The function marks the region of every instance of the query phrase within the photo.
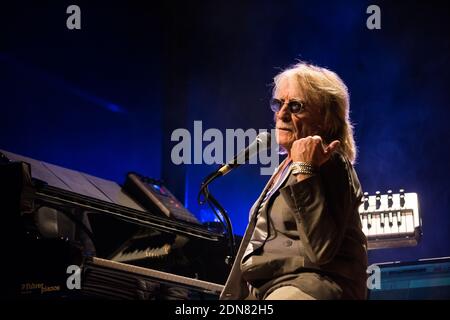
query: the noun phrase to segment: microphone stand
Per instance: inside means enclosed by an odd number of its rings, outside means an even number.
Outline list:
[[[211,193],[208,187],[210,183],[218,177],[223,175],[221,172],[214,172],[207,176],[202,182],[200,191],[198,197],[198,201],[201,206],[206,202],[208,203],[217,217],[217,212],[214,210],[217,209],[220,213],[220,214],[225,220],[225,225],[228,235],[229,255],[225,258],[225,263],[230,266],[233,264],[235,257],[235,240],[231,221],[227,213],[223,207]],[[202,201],[200,197],[203,194],[204,200]],[[218,216],[219,220],[223,223],[223,220]]]
[[[200,191],[198,195],[198,202],[201,206],[206,202],[209,204],[214,213],[219,219],[223,226],[226,228],[228,235],[229,255],[226,259],[226,263],[230,265],[234,262],[235,256],[235,240],[231,222],[227,213],[217,200],[213,197],[208,188],[209,184],[217,178],[226,174],[232,169],[237,167],[249,159],[253,155],[268,148],[271,142],[271,137],[269,132],[261,132],[256,138],[246,149],[235,156],[233,160],[225,165],[221,166],[219,170],[210,174],[203,180]],[[219,211],[223,219],[218,215],[216,209]],[[203,194],[204,201],[200,198]],[[245,160],[242,163],[241,160]],[[223,220],[225,218],[225,224]]]

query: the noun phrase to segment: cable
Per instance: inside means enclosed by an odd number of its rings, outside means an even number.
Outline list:
[[[235,240],[231,221],[228,215],[225,210],[220,204],[212,195],[209,190],[208,185],[221,174],[217,172],[214,172],[207,177],[202,184],[199,192],[198,199],[199,204],[202,205],[207,202],[211,208],[215,208],[220,212],[222,216],[225,220],[226,225],[224,226],[227,231],[228,237],[229,251],[229,255],[226,260],[226,264],[230,265],[234,262],[235,254]],[[217,215],[214,209],[213,212]],[[203,200],[201,199],[203,195]],[[221,221],[223,225],[223,221],[221,220]]]

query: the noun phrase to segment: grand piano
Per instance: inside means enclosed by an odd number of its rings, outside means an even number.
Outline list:
[[[179,202],[161,182],[133,173],[128,174],[123,185],[76,171],[8,152],[0,150],[0,212],[2,220],[0,236],[3,246],[3,262],[0,267],[4,278],[1,296],[38,299],[54,297],[71,299],[84,298],[141,299],[149,300],[218,299],[229,272],[229,242],[220,226],[203,225]],[[363,231],[367,237],[370,250],[415,245],[420,241],[422,233],[417,194],[403,192],[393,193],[390,189],[385,196],[377,192],[372,197],[365,193],[359,209]],[[68,283],[78,276],[82,285],[75,288]],[[236,250],[239,245],[239,238],[236,242]]]
[[[162,300],[167,299],[217,299],[228,274],[230,266],[225,263],[228,250],[224,233],[218,228],[203,225],[158,181],[145,178],[135,173],[127,175],[124,185],[6,151],[0,150],[0,209],[3,229],[0,236],[5,248],[3,254],[6,258],[0,267],[6,284],[1,296],[37,299],[58,298],[76,299],[97,298]],[[82,286],[74,288],[67,284],[76,276],[80,277]],[[140,189],[138,183],[147,183],[147,189]]]

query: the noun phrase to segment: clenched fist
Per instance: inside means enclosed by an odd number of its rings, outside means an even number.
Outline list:
[[[328,161],[334,151],[339,147],[340,143],[338,140],[333,141],[326,147],[323,145],[322,138],[317,135],[299,139],[293,142],[290,152],[291,157],[293,162],[305,162],[311,164],[313,167],[318,168],[324,163]]]

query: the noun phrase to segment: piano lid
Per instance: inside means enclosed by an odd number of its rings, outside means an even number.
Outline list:
[[[88,174],[65,168],[52,164],[2,150],[0,150],[10,161],[20,161],[25,162],[31,165],[31,172],[32,178],[38,179],[53,187],[111,203],[141,211],[147,211],[134,200],[121,190],[121,186],[115,182],[92,176]]]

